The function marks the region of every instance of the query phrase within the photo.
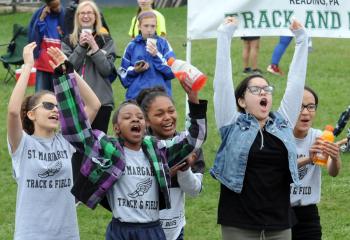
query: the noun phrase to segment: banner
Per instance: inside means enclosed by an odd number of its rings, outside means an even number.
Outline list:
[[[187,36],[189,40],[197,39],[216,38],[216,29],[222,23],[225,16],[236,16],[239,21],[239,26],[234,36],[292,36],[289,26],[291,21],[294,17],[304,25],[308,32],[309,36],[314,37],[345,38],[350,38],[350,0],[189,0],[188,5],[187,28]]]

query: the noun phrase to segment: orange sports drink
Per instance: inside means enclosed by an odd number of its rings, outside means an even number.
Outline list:
[[[335,137],[333,133],[334,129],[333,126],[329,125],[326,125],[322,135],[321,134],[321,139],[324,141],[334,142]],[[313,160],[313,163],[316,164],[320,166],[327,166],[328,156],[329,155],[322,152],[315,154],[315,155],[312,160]]]

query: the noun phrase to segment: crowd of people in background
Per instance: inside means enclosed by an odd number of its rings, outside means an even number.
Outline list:
[[[93,0],[73,0],[65,10],[59,0],[45,0],[45,4],[34,13],[29,25],[28,45],[23,49],[24,64],[21,75],[11,95],[8,107],[8,147],[12,160],[14,178],[18,184],[14,240],[21,240],[75,240],[80,239],[76,208],[81,202],[93,210],[99,204],[111,212],[111,221],[106,227],[105,240],[129,239],[138,240],[180,240],[186,238],[185,195],[197,196],[202,192],[205,160],[201,146],[206,139],[207,131],[206,115],[207,100],[199,99],[197,91],[192,90],[187,81],[180,81],[188,100],[187,128],[180,131],[176,128],[178,115],[172,96],[171,80],[176,76],[166,61],[176,56],[168,40],[164,15],[154,9],[154,0],[137,0],[139,7],[131,21],[129,33],[130,41],[126,47],[119,67],[115,68],[116,46],[105,18]],[[243,37],[243,73],[248,75],[234,89],[231,59],[231,39],[238,26],[236,17],[227,17],[218,29],[213,99],[216,125],[222,139],[209,174],[220,183],[217,223],[221,225],[222,240],[241,239],[321,240],[322,232],[317,205],[321,196],[321,167],[313,163],[314,155],[323,151],[328,157],[326,168],[329,176],[337,176],[341,166],[339,145],[321,140],[321,131],[312,127],[318,105],[318,96],[312,88],[305,86],[309,45],[310,40],[303,26],[296,20],[292,21],[290,28],[295,38],[295,49],[288,76],[285,92],[277,111],[272,111],[274,88],[258,67],[258,58],[260,37]],[[266,70],[272,74],[283,75],[278,63],[293,37],[280,37],[280,41],[274,50],[271,63]],[[115,104],[112,84],[117,76],[126,90],[125,102]],[[33,67],[37,68],[35,94],[25,97],[30,72]],[[110,119],[112,123],[113,136],[107,136]],[[303,189],[310,189],[311,194],[303,194]]]

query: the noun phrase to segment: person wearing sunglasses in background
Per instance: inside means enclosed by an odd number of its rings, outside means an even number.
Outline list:
[[[56,131],[59,127],[59,116],[56,97],[53,92],[43,90],[24,98],[30,73],[34,63],[33,52],[36,46],[35,41],[24,47],[23,54],[24,64],[22,73],[14,88],[8,104],[7,127],[8,148],[12,159],[13,175],[18,185],[17,192],[15,228],[14,240],[35,240],[39,239],[54,240],[79,240],[79,232],[74,198],[70,191],[73,185],[72,176],[71,157],[75,149],[63,137],[61,133]],[[84,98],[89,119],[93,120],[100,105],[98,100],[84,81],[77,76],[80,88]]]
[[[297,149],[300,186],[296,186],[295,184],[291,184],[290,196],[291,198],[291,203],[297,219],[297,224],[292,229],[292,240],[321,240],[322,234],[319,215],[317,205],[320,201],[321,195],[321,167],[312,162],[313,155],[322,151],[329,155],[326,168],[329,175],[334,177],[338,175],[341,165],[339,146],[335,143],[323,141],[319,138],[322,134],[321,130],[312,128],[313,121],[315,117],[318,104],[318,97],[314,90],[305,86],[302,105],[298,120],[294,129],[294,133]]]
[[[214,166],[209,173],[220,182],[221,186],[218,210],[218,222],[221,226],[223,240],[242,239],[265,239],[286,240],[291,239],[292,211],[290,204],[290,182],[298,183],[298,176],[296,147],[293,138],[293,130],[299,114],[306,74],[308,50],[306,31],[298,21],[292,21],[291,29],[296,38],[296,46],[288,77],[287,87],[278,111],[271,111],[273,88],[262,75],[252,75],[242,80],[234,91],[233,85],[230,53],[232,36],[238,24],[236,18],[227,18],[223,24],[218,28],[218,34],[214,83],[214,106],[216,123],[221,135],[222,142],[215,159]],[[228,108],[228,102],[232,105]]]

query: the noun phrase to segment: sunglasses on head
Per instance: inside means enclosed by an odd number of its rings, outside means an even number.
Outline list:
[[[44,109],[49,110],[53,110],[55,106],[57,109],[58,107],[58,105],[50,102],[44,102],[46,101],[42,102],[32,108],[30,111],[32,111],[42,106]]]

